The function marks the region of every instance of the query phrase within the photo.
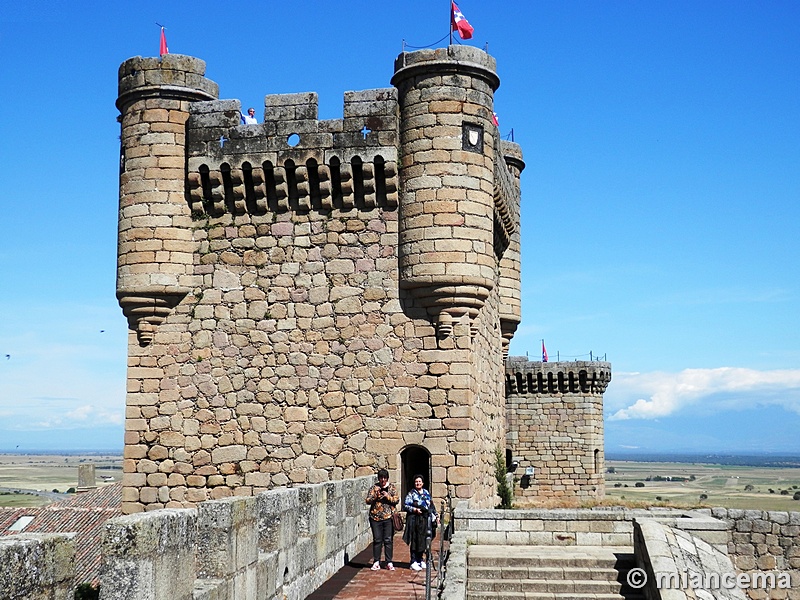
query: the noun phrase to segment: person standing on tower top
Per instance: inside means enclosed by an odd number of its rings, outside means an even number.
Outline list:
[[[246,115],[243,114],[241,117],[241,124],[257,124],[258,122],[255,116],[255,109],[251,107],[248,110]]]

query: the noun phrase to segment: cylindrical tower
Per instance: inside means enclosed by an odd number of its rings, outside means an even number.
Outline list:
[[[509,243],[502,256],[499,267],[500,272],[498,285],[500,293],[500,321],[504,358],[508,358],[510,342],[521,320],[521,264],[520,241],[520,175],[525,166],[520,145],[502,139],[500,144],[503,154],[504,164],[512,174],[517,193],[511,199],[516,201],[515,206],[510,207],[516,228],[509,238]]]
[[[400,286],[410,291],[417,303],[426,308],[437,319],[440,337],[450,335],[454,324],[467,321],[471,324],[494,285],[497,264],[493,246],[494,172],[496,128],[493,124],[493,95],[499,84],[494,58],[479,49],[465,46],[451,46],[441,49],[404,53],[397,58],[392,83],[398,88],[401,113],[400,135],[402,156],[399,237]]]
[[[117,297],[131,329],[137,332],[139,343],[146,346],[152,339],[155,329],[193,286],[193,250],[190,210],[185,197],[185,123],[189,115],[189,105],[192,101],[217,99],[218,85],[205,78],[205,62],[193,57],[169,54],[159,58],[134,57],[124,62],[119,69],[119,94],[116,104],[121,113],[120,195],[118,246]]]
[[[529,361],[524,357],[511,357],[506,364],[506,403],[507,445],[518,464],[515,474],[520,477],[516,493],[518,497],[580,497],[603,498],[605,491],[603,396],[612,376],[610,363],[598,361],[554,362],[549,363]]]

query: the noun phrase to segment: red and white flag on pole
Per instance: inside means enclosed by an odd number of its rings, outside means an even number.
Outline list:
[[[548,357],[546,349],[544,340],[542,340],[542,362],[548,362]]]
[[[169,53],[169,52],[165,35],[165,29],[162,25],[161,29],[160,40],[160,56],[163,56]]]
[[[498,127],[499,127],[499,120],[496,112],[493,112],[492,119],[493,124]]]
[[[460,38],[466,40],[471,39],[474,31],[474,29],[469,23],[459,9],[455,2],[451,2],[451,31],[458,31]]]

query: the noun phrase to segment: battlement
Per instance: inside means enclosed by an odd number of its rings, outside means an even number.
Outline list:
[[[166,89],[175,99],[197,100],[203,98],[211,99],[218,97],[218,84],[205,78],[206,62],[194,57],[176,54],[167,54],[160,58],[139,56],[130,58],[121,64],[118,74],[118,93],[117,108],[122,112],[133,102],[139,99],[161,97]]]
[[[506,363],[506,385],[508,394],[570,394],[603,395],[611,379],[611,363],[600,361],[549,362],[531,361],[523,357],[510,357]]]
[[[192,214],[218,216],[226,212],[236,215],[296,210],[371,209],[377,207],[392,209],[398,206],[398,113],[397,90],[389,88],[346,93],[344,97],[344,115],[342,119],[318,121],[318,101],[315,92],[266,96],[263,124],[240,125],[240,102],[236,100],[199,102],[192,105],[187,125],[188,187]]]

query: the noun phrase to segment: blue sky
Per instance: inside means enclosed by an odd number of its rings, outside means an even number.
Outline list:
[[[497,59],[501,85],[494,100],[503,135],[513,130],[528,163],[523,175],[523,319],[511,352],[537,358],[544,337],[551,360],[607,355],[615,374],[606,396],[606,450],[800,451],[800,286],[798,282],[800,197],[800,4],[793,2],[691,1],[480,2],[464,0],[458,5],[476,30],[472,45],[484,47]],[[400,3],[295,1],[230,4],[173,0],[166,2],[25,2],[4,8],[0,20],[0,162],[6,175],[0,196],[0,448],[119,448],[124,410],[126,325],[115,299],[118,128],[115,104],[117,67],[126,57],[158,54],[158,22],[166,25],[170,52],[202,57],[223,98],[237,98],[260,113],[264,94],[317,91],[321,118],[340,117],[343,91],[389,86],[393,62],[403,45],[430,45],[447,34],[448,2],[412,0]]]

